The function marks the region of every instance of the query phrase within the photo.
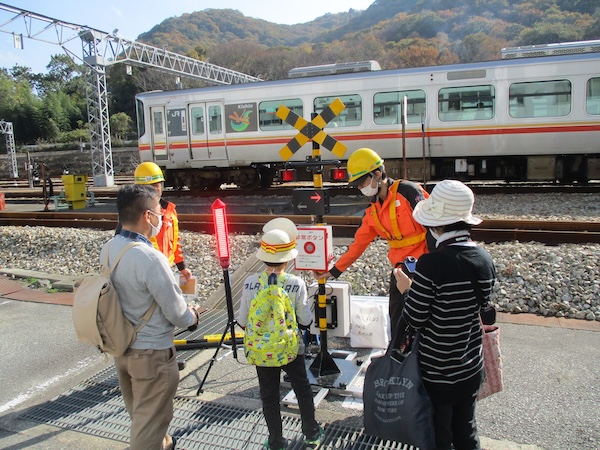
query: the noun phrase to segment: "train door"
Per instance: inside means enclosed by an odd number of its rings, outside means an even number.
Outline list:
[[[188,138],[188,134],[187,115],[186,108],[180,107],[181,108],[167,109],[167,144],[169,160],[174,163],[185,163],[190,160],[191,154]]]
[[[192,159],[197,160],[209,160],[213,161],[222,160],[227,160],[227,154],[224,125],[224,108],[222,102],[202,102],[188,105],[190,126],[189,143],[192,154]]]
[[[165,107],[150,107],[151,133],[151,143],[154,160],[159,161],[163,161],[168,159],[166,141]]]

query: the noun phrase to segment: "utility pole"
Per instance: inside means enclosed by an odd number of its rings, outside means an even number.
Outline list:
[[[12,122],[7,122],[4,120],[0,120],[0,134],[4,134],[6,142],[7,149],[7,153],[9,157],[10,163],[10,177],[14,179],[18,179],[18,168],[16,156],[15,144],[13,130],[13,126]]]

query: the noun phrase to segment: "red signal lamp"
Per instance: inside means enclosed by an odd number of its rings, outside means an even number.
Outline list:
[[[347,171],[345,168],[341,168],[337,167],[339,168],[334,168],[330,170],[330,179],[333,181],[345,181],[348,179],[347,175]]]
[[[280,170],[280,178],[282,182],[291,182],[296,181],[296,170],[294,169],[284,169]]]
[[[220,199],[216,199],[211,206],[213,213],[213,218],[216,241],[217,241],[217,254],[219,258],[220,264],[223,269],[227,269],[230,264],[230,255],[228,235],[228,227],[226,213],[226,206]]]

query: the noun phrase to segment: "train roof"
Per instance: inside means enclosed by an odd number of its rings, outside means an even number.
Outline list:
[[[524,58],[528,58],[540,56],[547,56],[564,55],[580,53],[587,53],[600,52],[600,40],[591,40],[587,41],[566,42],[547,44],[522,46],[516,47],[510,47],[501,49],[501,55],[502,59]]]
[[[509,59],[503,59],[491,61],[446,65],[372,71],[301,78],[294,78],[227,85],[212,86],[168,91],[151,91],[137,94],[136,98],[148,98],[171,97],[177,93],[186,94],[219,92],[252,89],[262,89],[266,87],[273,87],[308,83],[360,79],[375,79],[379,77],[386,77],[392,75],[416,75],[424,73],[456,72],[521,66],[554,64],[560,62],[567,63],[590,60],[600,60],[600,53],[581,53],[564,55]]]

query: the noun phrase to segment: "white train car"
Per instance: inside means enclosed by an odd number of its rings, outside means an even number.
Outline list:
[[[215,188],[224,183],[234,183],[243,188],[272,185],[284,163],[278,152],[299,132],[274,115],[281,104],[310,121],[312,112],[318,113],[338,97],[347,106],[324,130],[348,146],[341,164],[355,150],[362,147],[374,148],[385,160],[388,171],[395,178],[403,175],[403,147],[406,155],[408,178],[421,181],[449,178],[468,180],[548,180],[564,182],[600,179],[600,41],[596,41],[589,53],[527,58],[517,58],[488,62],[396,70],[385,70],[282,80],[174,91],[141,93],[136,96],[140,161],[154,161],[166,171],[167,184],[176,187]],[[291,161],[303,161],[312,153],[310,141],[293,155]],[[322,160],[338,160],[327,149],[322,148]],[[402,110],[406,98],[406,110],[403,141]]]

